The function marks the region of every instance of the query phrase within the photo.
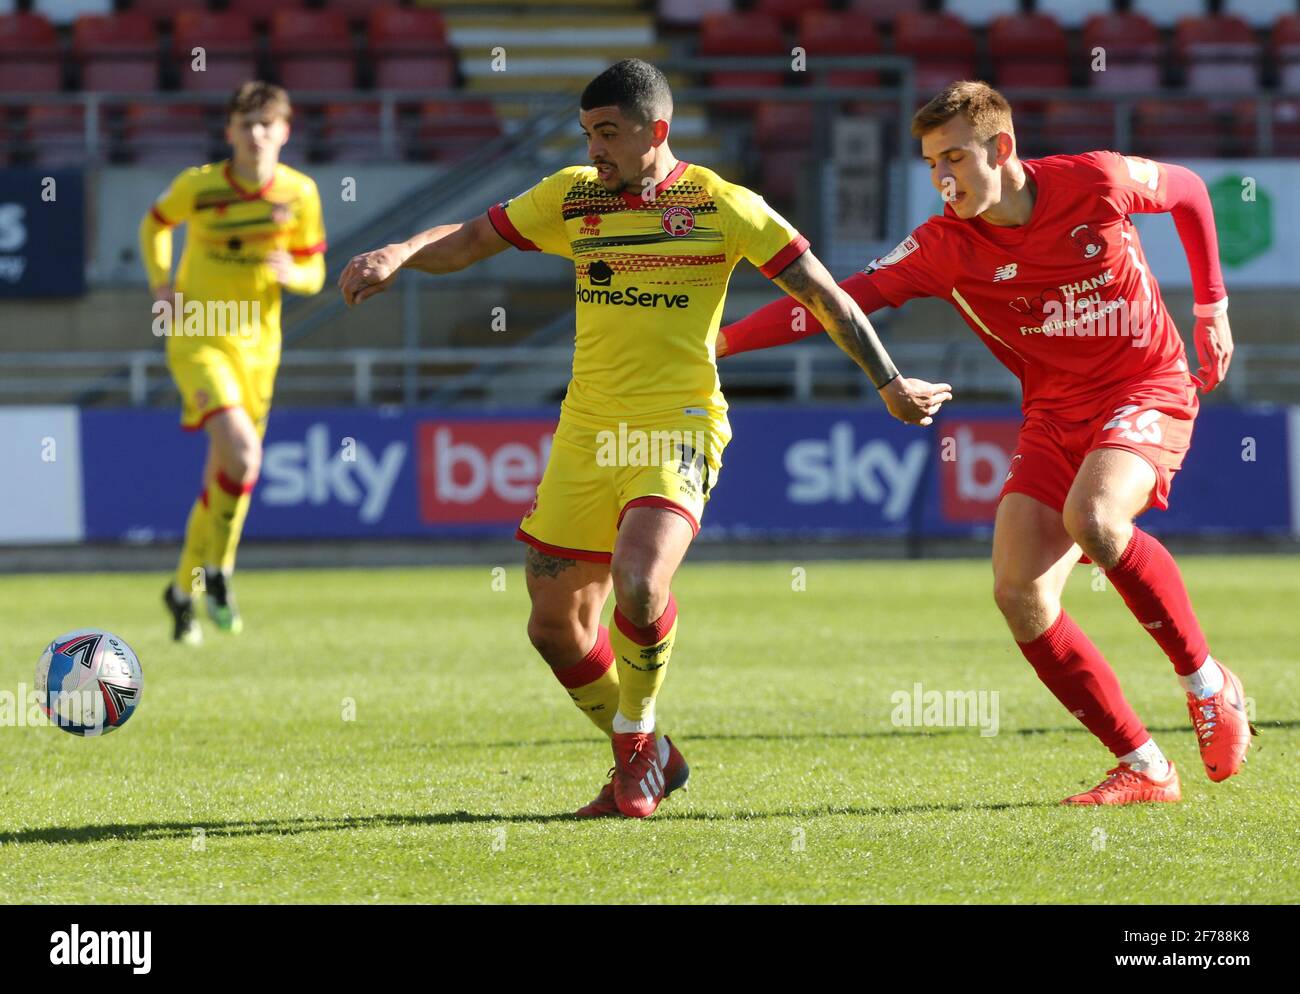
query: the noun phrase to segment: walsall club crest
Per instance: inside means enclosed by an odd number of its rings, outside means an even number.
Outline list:
[[[270,217],[272,222],[277,225],[283,225],[288,223],[291,219],[291,211],[288,204],[280,203],[274,203],[271,208]]]
[[[665,210],[662,216],[662,226],[667,233],[675,237],[684,237],[692,231],[695,225],[694,215],[688,208],[681,206],[674,206]]]

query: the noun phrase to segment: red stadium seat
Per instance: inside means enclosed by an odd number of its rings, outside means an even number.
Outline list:
[[[170,20],[185,12],[204,10],[207,6],[206,0],[132,0],[130,10],[134,13],[145,14],[156,20]]]
[[[773,17],[783,24],[787,28],[792,28],[804,13],[826,10],[829,0],[758,0],[753,9],[759,13]]]
[[[881,52],[880,38],[873,19],[860,13],[813,10],[804,15],[799,24],[798,44],[804,48],[809,58],[809,70],[816,72],[816,57],[823,56],[875,55]],[[825,78],[828,85],[848,87],[870,87],[880,85],[880,72],[875,70],[836,69],[826,73]]]
[[[1114,107],[1110,103],[1050,101],[1044,110],[1043,129],[1044,150],[1046,154],[1074,154],[1113,147],[1114,143]]]
[[[1275,23],[1270,40],[1270,47],[1277,65],[1280,89],[1290,92],[1300,92],[1300,14],[1283,16]]]
[[[174,24],[173,49],[182,89],[196,91],[232,91],[245,81],[257,77],[255,50],[256,40],[251,20],[243,13],[189,10],[179,13]],[[205,50],[205,70],[199,73],[191,69],[192,53],[197,46]]]
[[[1273,137],[1273,155],[1291,158],[1300,157],[1300,99],[1281,99],[1274,102],[1272,123]]]
[[[760,171],[760,188],[766,198],[784,202],[792,202],[798,194],[800,181],[812,157],[810,149],[779,148],[765,151],[762,157]]]
[[[810,104],[781,101],[772,101],[760,104],[756,110],[754,136],[757,144],[765,155],[768,149],[786,147],[807,147],[812,143],[814,134],[815,110]]]
[[[1177,57],[1185,67],[1186,86],[1190,90],[1203,93],[1235,93],[1253,91],[1259,86],[1260,66],[1260,52],[1253,33],[1245,21],[1233,16],[1220,15],[1184,19],[1177,25],[1174,49]]]
[[[278,68],[281,83],[290,91],[349,90],[354,87],[354,50],[346,16],[334,10],[279,10],[272,15],[270,32],[272,56]]]
[[[971,78],[975,73],[976,48],[974,35],[964,22],[952,15],[940,13],[901,13],[894,21],[894,49],[898,54],[910,56],[915,60],[915,78],[918,95],[925,99],[951,82]]]
[[[40,14],[19,13],[0,16],[0,92],[52,92],[61,89],[62,75],[58,39],[54,26]]]
[[[779,23],[774,17],[758,13],[741,14],[717,14],[706,17],[701,24],[699,51],[701,57],[726,57],[743,55],[760,56],[788,56],[789,52]],[[724,89],[757,86],[780,86],[784,81],[784,73],[776,70],[728,70],[708,73],[709,88]],[[743,109],[745,105],[737,105],[731,109]]]
[[[123,135],[127,151],[136,162],[200,162],[209,160],[211,149],[211,135],[202,106],[145,103],[130,105],[127,111]]]
[[[1055,18],[1045,14],[1022,14],[997,17],[989,27],[988,36],[990,54],[1000,87],[1065,87],[1069,85],[1068,50],[1065,33]]]
[[[333,159],[340,161],[367,162],[390,160],[396,155],[386,155],[382,143],[381,107],[377,101],[364,103],[330,104],[324,108],[324,120],[320,135],[323,144]]]
[[[1088,68],[1087,77],[1092,88],[1102,90],[1155,89],[1161,87],[1161,68],[1162,44],[1159,31],[1151,21],[1140,13],[1099,15],[1089,18],[1083,29],[1084,60]],[[1101,48],[1105,54],[1105,71],[1092,71],[1093,52]]]
[[[1214,157],[1220,155],[1220,128],[1210,102],[1199,101],[1143,101],[1137,105],[1134,124],[1133,153],[1153,158]]]
[[[467,157],[502,134],[492,103],[485,101],[467,102],[426,102],[418,107],[415,125],[408,137],[408,154],[414,158],[454,161]]]
[[[227,0],[224,6],[227,10],[244,14],[250,17],[256,22],[264,24],[268,21],[271,11],[290,11],[303,9],[306,5],[306,0],[277,0],[273,3],[269,3],[264,0]]]
[[[327,8],[341,13],[352,22],[359,22],[366,21],[373,14],[385,9],[392,10],[401,9],[396,6],[398,0],[386,0],[393,6],[389,7],[380,6],[385,0],[325,0],[323,5]],[[433,13],[437,11],[427,11]]]
[[[158,86],[158,36],[151,17],[145,14],[127,12],[111,15],[79,15],[73,24],[73,52],[81,66],[82,88],[88,90],[142,92],[153,92]]]
[[[852,0],[847,6],[848,10],[866,15],[881,23],[893,23],[900,14],[909,13],[921,13],[925,8],[925,0]]]
[[[446,39],[445,24],[440,13],[432,10],[383,7],[373,11],[368,22],[369,46],[375,66],[375,86],[381,89],[451,89],[455,79],[455,52]]]
[[[85,163],[85,109],[79,105],[63,104],[30,107],[27,112],[25,134],[35,164],[48,166],[75,165]]]

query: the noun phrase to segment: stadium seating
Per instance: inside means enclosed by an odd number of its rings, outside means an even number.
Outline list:
[[[273,12],[300,10],[306,7],[306,0],[276,0],[272,3],[268,3],[264,0],[226,0],[225,8],[231,11],[238,12],[249,16],[261,25],[265,25]]]
[[[93,14],[78,16],[73,27],[73,52],[81,71],[81,87],[85,90],[151,92],[158,88],[158,35],[151,17],[146,14],[127,12],[109,16]]]
[[[1279,18],[1296,14],[1297,10],[1296,0],[1226,0],[1223,6],[1223,13],[1239,17],[1255,28],[1270,29]]]
[[[775,18],[787,29],[793,29],[803,14],[825,10],[829,7],[828,0],[757,0],[753,9],[757,12]]]
[[[58,39],[54,26],[44,17],[38,14],[21,13],[0,16],[0,92],[48,92],[60,90],[62,81],[62,72]]]
[[[1211,16],[1183,19],[1177,26],[1174,49],[1177,59],[1184,65],[1185,85],[1189,91],[1201,93],[1236,93],[1253,91],[1260,83],[1260,53],[1253,32],[1243,20],[1230,16]]]
[[[669,27],[679,26],[684,27],[698,25],[703,18],[712,14],[731,13],[735,8],[735,0],[658,0],[657,9],[659,20]]]
[[[1133,151],[1138,154],[1156,158],[1199,157],[1213,157],[1219,154],[1220,140],[1220,128],[1211,104],[1207,101],[1142,101],[1137,105],[1134,122]]]
[[[132,0],[130,7],[131,12],[147,15],[158,21],[173,19],[183,13],[190,12],[202,12],[208,8],[207,0]]]
[[[472,154],[485,144],[499,136],[500,126],[491,102],[485,101],[450,102],[431,101],[420,105],[416,110],[414,126],[408,129],[406,144],[411,158],[453,162]]]
[[[396,156],[383,149],[382,138],[381,106],[375,102],[329,104],[324,109],[320,137],[321,143],[328,157],[341,161],[374,162],[389,160]]]
[[[211,159],[211,132],[203,108],[195,105],[136,103],[127,108],[123,137],[130,156],[138,163],[167,163],[190,164]]]
[[[969,25],[985,27],[998,18],[1021,15],[1021,5],[1019,0],[944,0],[943,7],[944,11],[957,17]]]
[[[374,63],[375,86],[382,89],[447,89],[453,85],[455,78],[455,54],[447,42],[445,25],[442,16],[436,11],[382,7],[371,12],[368,21],[368,36],[369,50]]]
[[[1096,15],[1087,21],[1083,29],[1084,58],[1088,64],[1087,80],[1090,87],[1097,90],[1157,89],[1162,85],[1162,59],[1163,45],[1158,28],[1141,13]],[[1099,49],[1105,53],[1105,71],[1091,71],[1093,53]]]
[[[767,57],[787,55],[789,51],[779,22],[770,15],[755,13],[710,15],[702,21],[699,40],[699,52],[702,57],[724,57],[745,55]],[[728,70],[709,72],[707,81],[709,88],[724,89],[781,85],[785,76],[782,72],[774,70]]]
[[[1271,34],[1270,46],[1277,68],[1279,89],[1289,92],[1300,92],[1300,14],[1293,14],[1279,19],[1276,23]]]
[[[894,21],[894,48],[897,53],[915,58],[915,77],[918,94],[931,94],[954,80],[972,78],[975,74],[976,45],[974,35],[964,22],[948,13],[900,13]]]
[[[175,20],[172,47],[181,89],[195,91],[233,91],[241,82],[258,76],[255,53],[256,39],[252,23],[246,15],[234,11],[218,12],[202,10],[187,10],[178,14]],[[205,70],[197,73],[191,69],[192,52],[197,46],[205,50]]]
[[[33,164],[52,167],[82,164],[85,160],[85,110],[79,106],[68,104],[56,105],[36,105],[27,109],[24,136]]]
[[[873,18],[879,23],[886,24],[892,24],[898,15],[906,13],[918,13],[924,10],[926,5],[924,0],[850,0],[847,6],[848,10],[864,14]]]
[[[1040,152],[1055,154],[1075,154],[1107,147],[1113,143],[1114,127],[1114,109],[1111,104],[1091,101],[1050,101],[1044,109]],[[1018,136],[1023,142],[1027,136],[1018,128]]]
[[[1091,16],[1109,14],[1113,8],[1112,0],[1036,0],[1035,8],[1038,13],[1045,14],[1052,17],[1064,27],[1071,30],[1081,28]]]
[[[832,56],[873,55],[881,53],[881,41],[874,22],[870,17],[856,12],[814,10],[805,14],[799,22],[798,43],[808,54],[810,71],[816,73],[816,58],[821,55]],[[836,69],[824,74],[827,85],[847,87],[872,87],[880,84],[880,72],[875,70]]]
[[[1064,87],[1069,84],[1068,51],[1065,33],[1053,17],[1042,14],[997,17],[989,27],[988,38],[990,55],[998,85],[1005,87]]]
[[[281,84],[291,91],[348,90],[355,86],[354,49],[346,15],[333,10],[312,10],[278,9],[272,16],[270,26],[271,52]]]
[[[1206,0],[1138,0],[1133,6],[1160,28],[1172,28],[1182,19],[1204,15],[1207,11]]]

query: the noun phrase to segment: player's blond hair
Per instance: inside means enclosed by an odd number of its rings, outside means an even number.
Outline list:
[[[232,95],[227,107],[227,121],[237,113],[252,113],[268,109],[278,117],[287,121],[291,120],[292,109],[288,93],[282,87],[262,81],[255,80],[243,83]]]
[[[985,82],[965,80],[952,83],[934,97],[914,115],[911,124],[911,132],[914,138],[920,139],[928,132],[943,125],[961,113],[972,124],[977,142],[985,142],[1003,131],[1014,136],[1010,103],[996,90]]]

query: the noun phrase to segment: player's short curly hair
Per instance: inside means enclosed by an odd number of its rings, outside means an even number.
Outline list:
[[[281,87],[267,82],[254,80],[243,83],[232,95],[227,107],[227,121],[237,113],[251,113],[268,109],[288,122],[291,118],[292,109],[288,93]]]
[[[951,83],[915,113],[911,123],[911,134],[918,140],[931,130],[943,125],[958,114],[963,114],[973,127],[977,141],[985,142],[1003,131],[1014,136],[1011,105],[1001,94],[986,82],[965,80]]]
[[[583,111],[608,106],[617,106],[624,115],[644,125],[657,120],[670,120],[673,112],[673,100],[668,80],[657,67],[640,59],[628,58],[612,65],[589,83],[581,95],[580,106]]]

